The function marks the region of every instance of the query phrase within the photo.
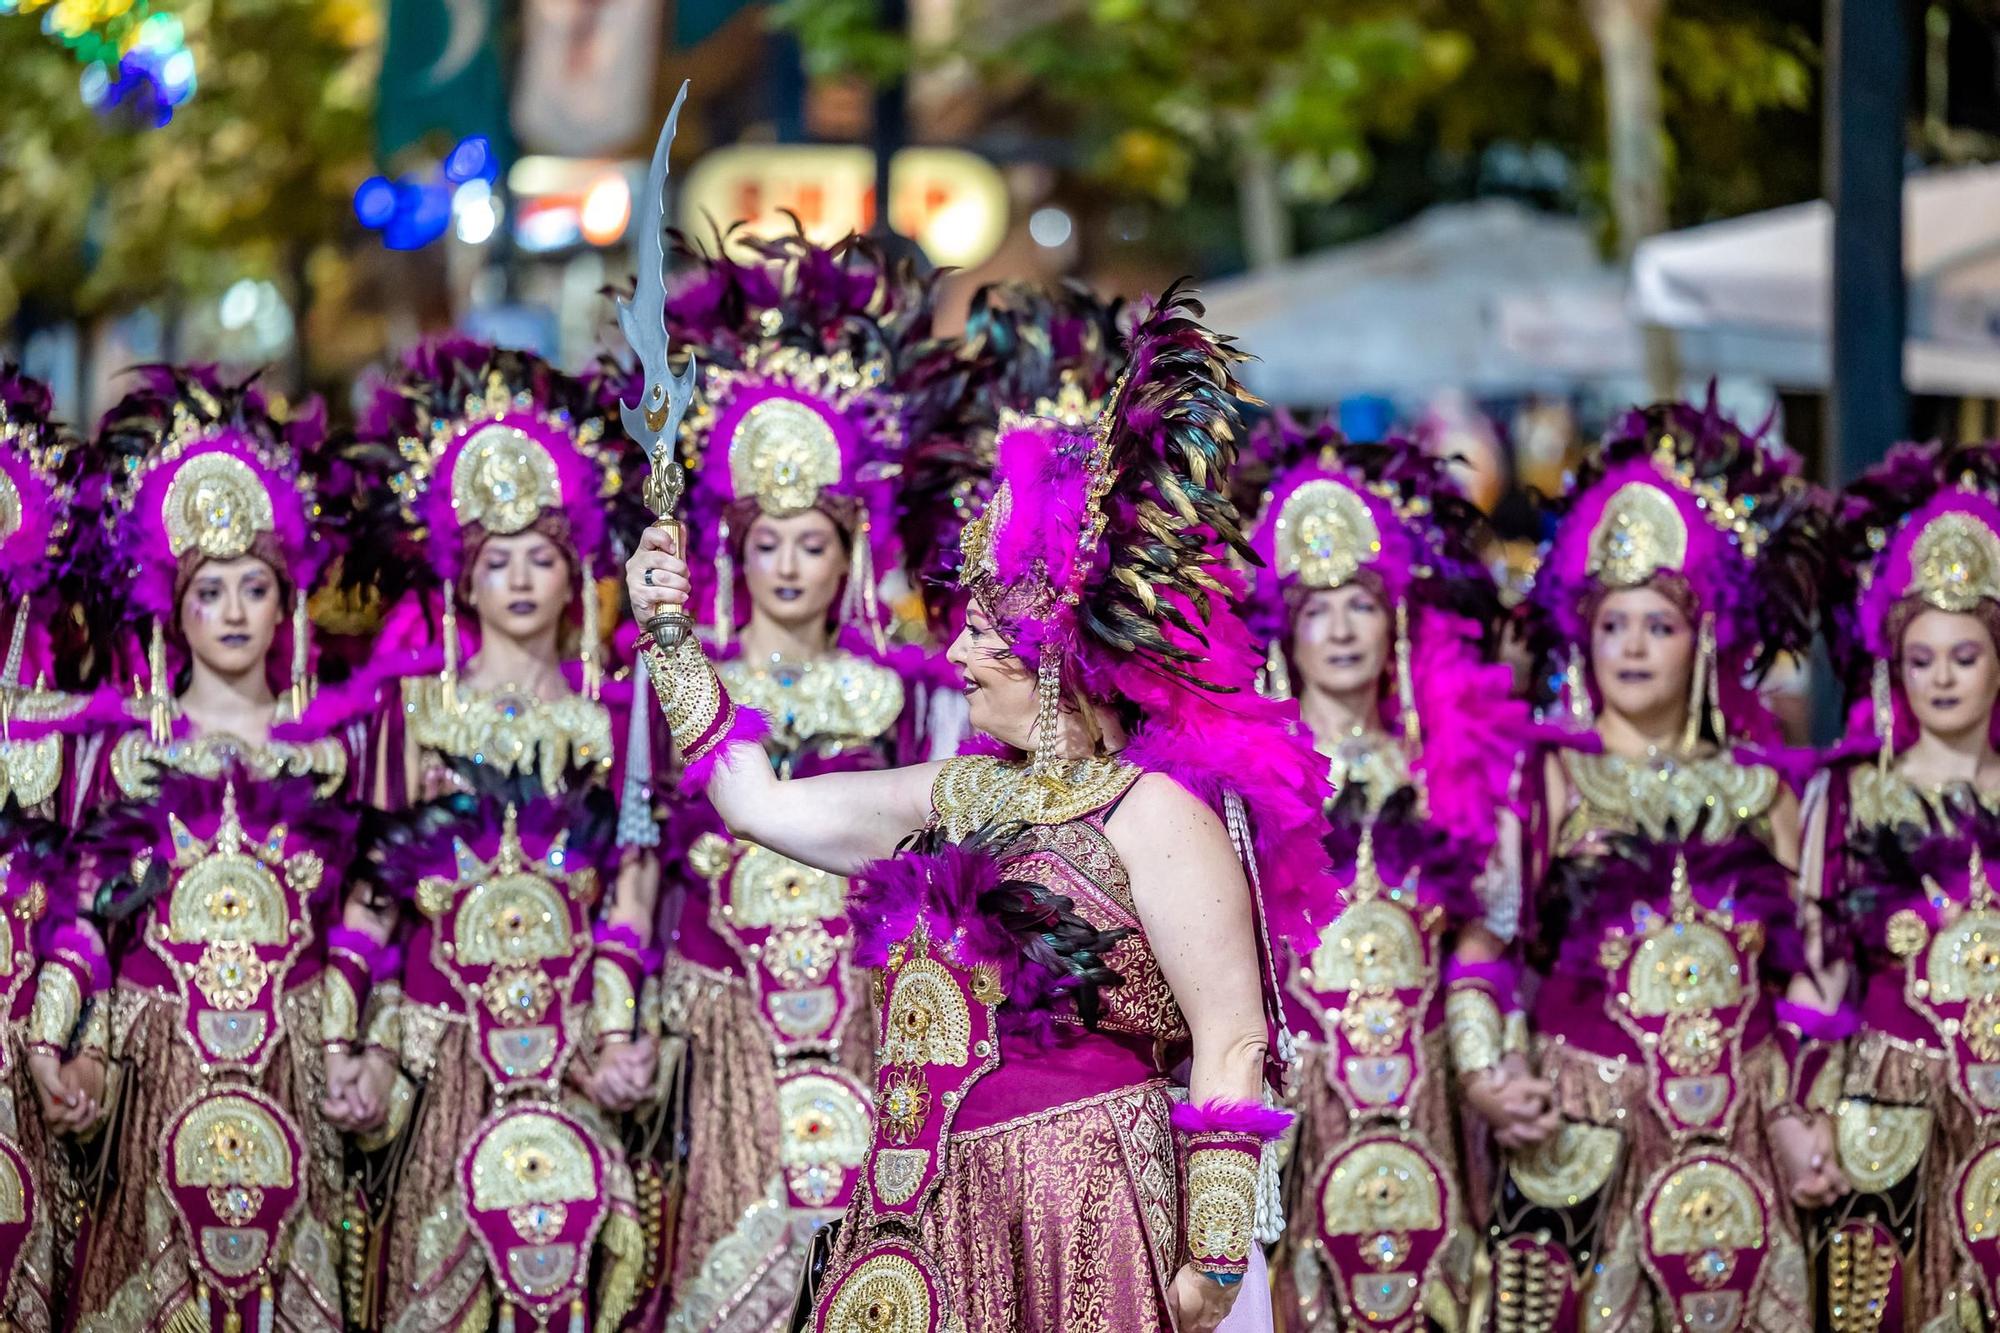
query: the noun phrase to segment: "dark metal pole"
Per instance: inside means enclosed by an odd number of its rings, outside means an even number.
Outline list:
[[[1901,371],[1906,322],[1906,285],[1903,264],[1902,188],[1909,87],[1909,34],[1904,4],[1897,0],[1826,0],[1825,183],[1833,212],[1831,374],[1828,408],[1828,480],[1843,484],[1882,457],[1908,430],[1908,404]]]
[[[873,231],[886,241],[896,236],[892,217],[890,185],[894,155],[908,140],[907,80],[899,76],[883,83],[876,93],[873,110],[873,146],[875,157],[875,191],[876,213]],[[880,23],[883,31],[900,39],[907,35],[909,18],[907,0],[880,0]]]

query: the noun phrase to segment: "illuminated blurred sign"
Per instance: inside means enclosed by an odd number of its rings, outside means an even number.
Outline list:
[[[530,156],[520,159],[508,172],[508,186],[515,200],[513,228],[516,242],[524,251],[538,253],[565,250],[585,243],[604,248],[620,242],[629,224],[634,190],[643,187],[645,163]]]
[[[694,238],[705,241],[715,228],[741,222],[753,236],[788,234],[794,225],[785,212],[795,214],[812,240],[826,245],[874,225],[874,154],[868,148],[832,145],[739,145],[711,151],[695,163],[678,191],[679,226]],[[972,153],[953,148],[913,147],[899,150],[892,162],[890,220],[898,232],[915,239],[936,265],[973,268],[993,255],[1007,232],[1009,205],[1005,180],[994,166]]]

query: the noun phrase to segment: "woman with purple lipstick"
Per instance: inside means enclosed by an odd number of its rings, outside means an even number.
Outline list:
[[[101,1101],[109,1127],[97,1140],[109,1182],[92,1215],[70,1301],[77,1329],[336,1330],[346,1326],[339,1272],[344,1175],[339,1129],[365,1123],[353,1027],[374,970],[389,954],[387,920],[344,880],[353,841],[359,727],[318,728],[303,719],[315,669],[305,600],[332,550],[323,424],[317,403],[285,420],[252,385],[228,383],[206,368],[149,367],[100,427],[94,462],[106,496],[91,558],[129,637],[99,647],[140,686],[135,698],[103,692],[84,713],[61,803],[81,828],[75,880],[107,938],[115,981],[103,1022],[87,1025],[76,1066],[111,1070]]]
[[[762,746],[778,778],[879,769],[955,750],[963,708],[947,665],[918,646],[891,643],[884,580],[903,581],[897,505],[907,441],[924,436],[955,380],[950,345],[930,337],[933,286],[857,238],[832,251],[794,237],[732,245],[744,258],[691,254],[666,303],[669,333],[697,349],[700,383],[681,432],[682,455],[696,463],[690,498],[710,602],[705,643],[727,690],[772,721]],[[664,996],[667,1025],[688,1043],[686,1187],[671,1258],[668,1329],[771,1328],[789,1316],[811,1232],[846,1206],[868,1148],[873,1016],[864,975],[853,964],[845,879],[734,836],[698,791],[674,817],[674,840],[684,848]]]
[[[1326,1333],[1359,1328],[1393,1333],[1465,1326],[1478,1250],[1447,1038],[1456,994],[1486,973],[1452,966],[1451,951],[1462,928],[1480,920],[1489,878],[1512,874],[1497,849],[1518,758],[1527,710],[1508,699],[1509,670],[1480,659],[1481,629],[1498,619],[1497,590],[1472,547],[1482,519],[1449,481],[1445,464],[1411,444],[1342,445],[1330,427],[1307,431],[1280,417],[1265,425],[1280,463],[1254,544],[1261,559],[1255,622],[1270,643],[1265,692],[1296,699],[1330,777],[1326,844],[1338,886],[1316,943],[1288,961],[1285,996],[1302,1052],[1290,1098],[1300,1117],[1286,1202],[1287,1233],[1276,1283],[1286,1328]],[[1546,1091],[1523,1079],[1505,1098],[1483,1077],[1468,1089],[1472,1103],[1503,1128],[1519,1102],[1531,1117],[1546,1113]]]
[[[366,482],[369,558],[344,572],[360,586],[388,584],[395,603],[360,690],[377,701],[366,776],[370,802],[384,812],[369,851],[368,880],[404,906],[406,967],[369,1012],[366,1058],[393,1111],[386,1135],[401,1137],[379,1292],[380,1326],[397,1333],[438,1329],[617,1328],[651,1285],[649,1234],[662,1224],[657,1189],[642,1192],[625,1153],[620,1116],[655,1093],[658,859],[651,849],[653,740],[628,684],[606,679],[598,576],[615,562],[629,443],[607,430],[598,388],[524,354],[454,338],[416,348],[370,401],[352,457]]]
[[[1529,1067],[1553,1093],[1551,1122],[1507,1151],[1493,1218],[1494,1307],[1505,1327],[1542,1330],[1702,1329],[1805,1333],[1814,1326],[1796,1209],[1828,1201],[1842,1186],[1825,1126],[1805,1108],[1808,1044],[1833,1018],[1839,1000],[1818,990],[1794,893],[1799,807],[1779,771],[1736,746],[1778,739],[1754,682],[1776,653],[1803,650],[1813,634],[1824,504],[1797,476],[1796,457],[1736,428],[1710,405],[1665,404],[1629,413],[1583,461],[1534,589],[1550,659],[1562,664],[1571,732],[1524,768],[1526,893],[1494,900],[1461,942],[1461,956],[1507,957],[1497,943],[1511,934],[1519,946],[1520,988],[1497,966],[1450,996],[1461,1078],[1489,1068],[1503,1081]],[[1525,1005],[1528,1050],[1509,1040],[1509,1011]]]
[[[1988,1327],[2000,1313],[2000,1252],[1982,1219],[2000,1200],[2000,1048],[1993,949],[2000,918],[1989,869],[2000,855],[2000,754],[1994,741],[2000,670],[2000,445],[1902,446],[1843,496],[1838,547],[1844,581],[1832,641],[1856,699],[1852,742],[1808,790],[1804,887],[1807,904],[1827,922],[1821,968],[1828,991],[1858,995],[1859,1016],[1824,1033],[1841,1059],[1819,1060],[1811,1107],[1833,1112],[1839,1166],[1849,1190],[1816,1220],[1825,1239],[1815,1256],[1820,1301],[1861,1331]]]
[[[1132,330],[1124,378],[1088,430],[1024,420],[999,437],[994,498],[966,533],[960,579],[972,602],[950,658],[965,673],[971,720],[1003,753],[867,772],[782,780],[755,742],[771,723],[733,699],[697,647],[643,647],[687,773],[737,834],[855,882],[850,899],[857,960],[876,969],[877,1061],[874,1139],[811,1304],[810,1326],[823,1330],[1215,1330],[1245,1288],[1261,1212],[1277,1203],[1263,1157],[1290,1117],[1267,1108],[1262,1089],[1279,1022],[1265,923],[1295,938],[1319,879],[1320,763],[1252,684],[1260,656],[1233,607],[1241,589],[1224,552],[1247,553],[1239,518],[1222,488],[1235,452],[1237,352],[1196,323],[1199,308],[1172,290]],[[628,585],[641,620],[685,603],[690,577],[669,529],[652,528],[628,567]]]

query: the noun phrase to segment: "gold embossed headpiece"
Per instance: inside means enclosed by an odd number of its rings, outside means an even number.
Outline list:
[[[310,690],[310,631],[305,602],[330,551],[319,530],[322,513],[306,459],[324,441],[323,412],[315,401],[288,419],[250,384],[225,385],[201,370],[154,368],[142,372],[144,386],[108,413],[98,445],[111,476],[105,522],[115,560],[130,579],[128,605],[135,614],[150,620],[152,634],[144,692],[153,706],[155,732],[164,731],[169,689],[166,632],[175,622],[184,582],[203,564],[257,555],[294,589],[291,641],[293,707],[302,709]]]

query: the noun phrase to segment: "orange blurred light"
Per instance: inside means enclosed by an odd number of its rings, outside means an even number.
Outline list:
[[[621,174],[603,176],[591,185],[584,195],[580,217],[580,230],[584,239],[595,246],[607,246],[616,242],[625,232],[631,216],[631,195],[629,186]]]

